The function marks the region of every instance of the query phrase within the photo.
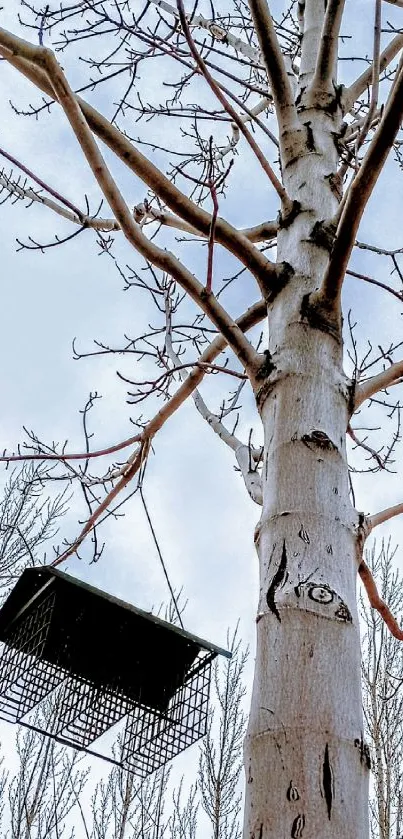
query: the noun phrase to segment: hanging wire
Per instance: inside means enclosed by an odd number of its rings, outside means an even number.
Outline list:
[[[179,622],[182,629],[184,629],[184,627],[180,611],[177,600],[175,596],[174,590],[171,584],[168,573],[162,554],[156,535],[149,512],[145,499],[142,486],[142,477],[139,486],[140,495],[145,512],[155,545],[163,570],[173,603],[175,607]]]

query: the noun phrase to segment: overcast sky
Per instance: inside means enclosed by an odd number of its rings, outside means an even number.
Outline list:
[[[72,338],[81,349],[91,349],[92,338],[119,343],[124,333],[133,335],[155,316],[147,297],[133,290],[122,292],[122,282],[110,259],[99,255],[93,233],[89,231],[64,246],[41,252],[16,251],[16,238],[27,242],[29,235],[43,242],[72,232],[68,225],[40,206],[25,209],[22,202],[0,206],[2,241],[2,293],[1,320],[2,410],[0,418],[1,448],[14,449],[23,437],[22,426],[32,428],[43,440],[69,440],[70,451],[82,446],[80,411],[91,390],[103,395],[91,416],[94,449],[134,434],[130,416],[136,415],[125,402],[125,386],[116,378],[116,367],[134,375],[132,364],[113,357],[72,361]],[[234,473],[234,457],[188,403],[182,407],[156,439],[147,470],[145,492],[173,585],[182,586],[188,602],[185,620],[186,628],[225,647],[227,630],[240,620],[241,634],[253,647],[257,583],[257,561],[253,546],[253,530],[260,513],[247,496],[239,475]],[[10,99],[21,107],[41,99],[20,76],[3,62],[0,67],[0,144],[67,197],[82,207],[85,192],[96,206],[99,193],[60,112],[55,108],[39,120],[18,118],[9,106]],[[167,599],[167,588],[138,496],[127,504],[125,518],[104,526],[101,538],[107,543],[101,561],[95,567],[71,558],[65,570],[147,610]],[[362,349],[368,337],[375,346],[402,338],[402,308],[396,300],[352,279],[347,279],[344,297],[345,311],[353,310]],[[359,238],[384,247],[402,247],[401,216],[401,174],[395,164],[390,166],[376,189]],[[238,156],[234,168],[234,189],[219,210],[237,224],[250,224],[275,216],[275,202],[256,188],[262,179],[248,157]],[[369,513],[402,500],[401,463],[395,463],[401,474],[356,477],[357,507]],[[114,160],[113,168],[130,206],[142,200],[147,192],[139,181]],[[362,253],[353,257],[354,267],[389,282],[387,267]],[[9,0],[0,15],[0,24],[21,32],[16,22],[20,2]],[[140,264],[127,245],[116,236],[116,253],[122,263]],[[364,16],[354,34],[365,53],[368,46],[369,18]],[[84,511],[74,506],[62,534],[72,538],[77,531],[76,516]],[[403,544],[401,522],[379,529],[378,537],[391,535]],[[248,303],[245,285],[230,303],[238,314]],[[240,424],[246,438],[252,415],[251,399],[245,393],[246,416]],[[65,70],[73,82],[79,79],[80,66],[65,60]],[[206,251],[192,257],[194,270],[203,268]],[[220,401],[217,384],[213,383],[211,408],[217,409]],[[373,5],[365,1],[355,4],[357,14]],[[156,121],[146,130],[159,132]],[[397,555],[397,562],[402,562],[402,548]],[[112,112],[106,100],[104,113]],[[168,247],[176,246],[172,235]]]

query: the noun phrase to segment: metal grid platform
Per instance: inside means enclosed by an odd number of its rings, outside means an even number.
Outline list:
[[[208,717],[209,694],[211,677],[211,654],[204,655],[200,653],[184,683],[172,697],[165,714],[156,714],[137,705],[127,717],[123,741],[122,766],[135,774],[144,777],[151,773],[191,745],[206,734]]]
[[[231,655],[225,651],[52,568],[26,569],[0,611],[0,640],[3,644],[0,666],[0,717],[34,728],[55,739],[117,763],[135,774],[145,777],[204,735],[206,731],[212,661],[218,654]],[[91,747],[121,721],[125,722],[122,750],[119,761],[114,760],[109,743],[105,752],[95,750]],[[53,710],[48,719],[42,713],[39,727],[33,716],[49,696]]]

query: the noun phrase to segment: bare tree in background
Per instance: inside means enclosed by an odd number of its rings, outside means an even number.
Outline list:
[[[5,767],[5,761],[3,755],[0,759],[0,829],[4,835],[5,831],[5,827],[4,816],[6,807],[5,803],[6,797],[6,790],[8,779],[8,773]]]
[[[13,471],[7,480],[0,501],[0,592],[9,589],[16,581],[25,566],[39,564],[44,561],[43,550],[45,546],[49,549],[60,525],[60,520],[66,513],[68,501],[66,492],[47,494],[42,481],[49,479],[49,472],[40,465],[30,463]]]
[[[192,785],[188,791],[187,797],[183,791],[183,779],[178,788],[173,795],[173,803],[172,813],[169,820],[169,833],[170,839],[196,839],[200,834],[198,831],[198,819],[199,811],[198,792],[196,784]]]
[[[373,782],[374,791],[370,801],[371,829],[373,839],[401,839],[403,827],[403,653],[401,644],[386,631],[384,624],[377,613],[369,608],[363,598],[362,613],[365,628],[363,642],[363,678],[364,712],[367,731],[371,741]],[[403,580],[394,567],[395,552],[389,542],[379,547],[375,544],[367,555],[367,562],[373,574],[378,578],[381,595],[399,618],[403,618]]]
[[[399,387],[403,379],[402,342],[398,334],[402,301],[401,242],[392,250],[358,238],[359,225],[386,163],[398,170],[402,163],[400,126],[403,118],[402,0],[368,2],[365,10],[373,19],[372,35],[363,49],[371,56],[360,76],[355,69],[362,33],[353,9],[340,0],[302,0],[285,6],[265,0],[229,0],[224,6],[153,0],[141,6],[129,0],[71,0],[44,7],[24,0],[22,25],[16,20],[17,33],[0,30],[0,53],[40,96],[25,115],[37,117],[51,108],[67,121],[111,214],[106,219],[80,195],[67,199],[44,174],[31,171],[4,148],[1,152],[9,167],[0,181],[6,197],[41,206],[63,218],[63,229],[51,243],[28,233],[19,245],[39,251],[93,231],[101,250],[114,263],[126,288],[153,299],[158,323],[127,336],[120,347],[100,341],[87,354],[125,353],[142,361],[140,376],[126,378],[130,404],[139,406],[138,433],[98,451],[71,452],[29,437],[29,448],[3,460],[37,458],[83,488],[88,508],[88,520],[56,561],[60,563],[76,551],[143,481],[145,466],[160,429],[188,397],[235,457],[248,493],[262,511],[255,535],[260,567],[256,662],[252,703],[245,746],[246,791],[244,836],[248,839],[277,839],[281,836],[363,839],[368,835],[368,751],[363,732],[356,580],[358,570],[371,602],[399,641],[403,632],[379,595],[362,551],[372,529],[403,512],[401,496],[388,509],[365,516],[350,489],[345,437],[358,449],[358,469],[389,469],[400,437]],[[381,291],[390,304],[391,344],[375,350],[377,318],[373,316],[369,348],[362,350],[353,330],[364,306],[376,308]],[[350,362],[344,354],[341,293],[347,275],[362,287],[351,325]],[[256,405],[256,433],[244,436],[230,422],[245,389]],[[117,158],[146,193],[142,202],[130,207],[128,183],[119,188],[112,172]],[[208,407],[208,380],[214,373],[223,381],[223,400],[218,411]],[[255,182],[256,204],[243,201],[235,184],[247,176]],[[125,266],[116,258],[114,240],[124,235],[130,252]],[[268,323],[268,339],[245,335],[263,319]],[[111,455],[108,471],[91,467],[100,456]],[[68,83],[78,67],[82,74],[77,94]],[[377,279],[383,261],[392,271],[391,277]],[[376,428],[365,418],[368,406],[375,408]],[[365,250],[366,270],[354,261]],[[101,143],[109,149],[108,166],[102,154]],[[112,456],[128,450],[118,466]],[[61,54],[62,66],[48,44]],[[142,269],[135,253],[146,261]]]
[[[3,819],[4,835],[13,839],[68,839],[76,835],[69,818],[86,781],[87,772],[80,769],[80,757],[75,751],[65,749],[51,740],[33,731],[19,728],[17,736],[16,748],[19,766],[13,778],[9,778],[7,792],[4,788],[4,798],[7,802]]]
[[[106,782],[99,782],[92,798],[91,811],[91,818],[86,817],[82,808],[82,818],[87,836],[93,839],[150,839],[161,839],[166,833],[166,819],[164,814],[166,793],[169,771],[164,769],[158,771],[150,778],[140,783],[132,774],[118,767],[114,767],[110,773]]]
[[[116,767],[111,772],[106,783],[102,781],[98,784],[92,799],[90,817],[84,810],[80,803],[81,815],[87,839],[197,839],[198,817],[197,789],[195,785],[185,792],[182,781],[169,795],[169,767],[158,771],[152,777],[141,782],[128,772]]]
[[[240,834],[239,820],[242,796],[241,776],[242,764],[242,747],[246,724],[246,718],[243,706],[245,694],[244,673],[249,651],[242,649],[236,630],[232,637],[228,634],[228,646],[232,653],[232,659],[216,665],[208,733],[201,747],[198,780],[189,786],[182,781],[172,792],[169,783],[170,770],[160,770],[142,783],[120,768],[113,768],[106,782],[99,783],[92,799],[92,817],[86,818],[82,809],[82,817],[88,837],[92,839],[195,839],[206,834],[205,820],[201,817],[201,809],[206,814],[211,826],[210,839],[237,839]]]
[[[71,830],[66,830],[65,823],[85,782],[85,774],[77,769],[78,757],[32,731],[19,729],[15,745],[19,766],[14,776],[4,770],[4,756],[0,760],[0,827],[2,835],[11,839],[47,839],[73,836]],[[66,490],[47,493],[42,478],[48,482],[50,473],[39,464],[29,463],[13,471],[7,479],[0,502],[0,589],[5,595],[27,565],[33,566],[45,561],[44,550],[50,547],[67,509],[68,499]]]
[[[241,834],[239,820],[242,798],[240,782],[242,767],[242,749],[246,728],[247,719],[243,709],[245,693],[244,672],[248,656],[248,650],[242,650],[236,631],[232,637],[227,636],[227,645],[232,653],[232,659],[226,660],[223,666],[216,664],[214,673],[215,693],[214,710],[210,717],[207,735],[202,745],[198,776],[202,806],[210,821],[212,829],[211,835],[212,839],[238,839]]]

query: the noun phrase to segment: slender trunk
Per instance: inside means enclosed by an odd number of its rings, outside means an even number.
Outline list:
[[[307,129],[307,153],[290,164],[282,175],[289,195],[303,207],[292,224],[280,232],[278,260],[290,262],[295,274],[269,310],[269,358],[272,368],[257,397],[265,434],[265,457],[263,471],[263,511],[255,537],[260,566],[260,594],[257,621],[257,651],[251,713],[245,747],[246,785],[245,839],[314,839],[368,839],[368,751],[364,743],[360,675],[360,644],[356,597],[356,529],[359,517],[350,502],[345,442],[349,405],[349,387],[343,371],[341,334],[331,325],[318,324],[305,316],[305,297],[319,287],[328,262],[328,250],[323,241],[313,236],[316,223],[330,220],[338,207],[331,180],[338,166],[334,137],[339,127],[339,115],[306,109],[301,118]]]
[[[375,776],[376,796],[378,813],[379,839],[389,839],[388,833],[386,829],[385,790],[384,766],[383,762],[381,740],[382,737],[380,728],[378,702],[377,697],[377,688],[375,678],[375,667],[374,672],[373,680],[370,686],[371,707],[373,720],[373,728],[372,737],[375,761]]]
[[[133,795],[134,777],[130,774],[128,772],[124,778],[124,794],[122,800],[122,807],[120,817],[120,822],[118,830],[117,839],[124,839],[130,811],[130,807],[132,802]]]

